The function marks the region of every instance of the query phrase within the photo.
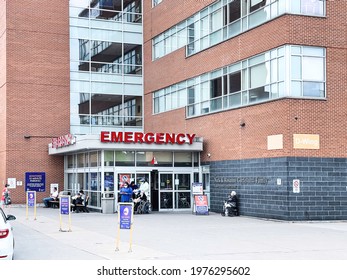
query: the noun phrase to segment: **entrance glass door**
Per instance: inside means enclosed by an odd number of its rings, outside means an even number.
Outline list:
[[[179,173],[175,174],[171,173],[159,173],[159,210],[173,210],[191,209],[191,174],[189,173],[183,174],[185,173]]]
[[[190,209],[191,207],[191,174],[175,174],[175,181],[174,179],[175,185],[174,195],[175,197],[175,209]]]
[[[173,174],[167,173],[160,173],[159,180],[159,209],[162,210],[172,210],[173,208]]]

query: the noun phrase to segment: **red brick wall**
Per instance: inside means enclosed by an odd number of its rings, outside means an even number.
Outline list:
[[[332,157],[347,157],[347,151],[345,147],[347,133],[346,124],[347,84],[347,47],[345,16],[347,1],[327,1],[327,17],[310,17],[290,15],[285,15],[190,57],[186,58],[184,47],[164,57],[152,62],[152,45],[151,38],[193,14],[203,6],[210,4],[205,1],[186,1],[164,1],[154,9],[145,6],[144,22],[150,22],[152,26],[145,26],[144,60],[145,64],[145,131],[185,132],[194,133],[204,138],[204,147],[203,160],[218,160],[287,156]],[[291,99],[285,99],[204,116],[185,120],[185,113],[184,108],[157,115],[152,115],[152,91],[165,87],[212,70],[255,55],[285,44],[295,44],[319,46],[327,47],[327,100],[320,101]],[[293,133],[314,134],[320,134],[320,150],[303,150],[293,149],[292,137]],[[284,149],[267,151],[267,135],[284,134]],[[240,121],[246,122],[246,127],[240,128]],[[211,159],[206,158],[207,152],[211,154]]]
[[[23,182],[23,186],[19,187],[12,191],[13,203],[25,203],[24,188],[25,172],[46,172],[46,193],[38,194],[38,202],[49,193],[49,187],[51,183],[58,183],[62,190],[64,179],[63,158],[48,156],[48,146],[52,136],[59,136],[69,133],[70,102],[69,93],[69,1],[65,0],[61,1],[56,5],[43,0],[27,0],[23,6],[23,1],[13,0],[7,2],[7,73],[6,96],[6,122],[7,130],[5,134],[7,140],[6,151],[2,150],[1,159],[7,155],[5,171],[1,170],[1,182],[11,177]],[[31,135],[31,139],[25,139],[23,135]]]
[[[6,146],[6,66],[6,22],[6,1],[0,0],[0,133],[0,176],[0,187],[4,183],[2,174],[5,174],[6,166],[6,152],[5,154]]]

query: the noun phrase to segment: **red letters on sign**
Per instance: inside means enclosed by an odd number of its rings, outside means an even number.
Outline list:
[[[113,142],[118,143],[116,142],[131,143],[142,143],[153,144],[151,143],[160,144],[178,144],[182,145],[186,143],[191,145],[193,142],[196,134],[187,134],[181,133],[177,134],[163,133],[152,133],[130,132],[114,132],[102,131],[100,135],[100,142]]]

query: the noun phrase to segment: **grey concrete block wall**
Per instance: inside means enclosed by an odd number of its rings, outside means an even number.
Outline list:
[[[241,215],[284,220],[347,220],[347,159],[335,158],[282,157],[282,158],[249,159],[245,160],[210,162],[210,184],[211,188],[210,209],[214,212],[220,212],[222,208],[222,202],[233,189],[238,193],[240,201],[240,211]],[[300,193],[293,193],[293,180],[300,180]]]

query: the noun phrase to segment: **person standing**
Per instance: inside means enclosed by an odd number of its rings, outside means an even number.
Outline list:
[[[10,201],[10,194],[8,189],[9,185],[7,184],[5,184],[3,189],[2,192],[1,197],[0,204],[2,208],[3,209],[4,209],[4,205],[6,205],[11,204],[7,202]]]
[[[149,199],[149,184],[147,180],[148,179],[143,179],[141,180],[141,184],[139,188],[139,189],[141,196],[142,199],[145,200]]]
[[[134,181],[131,181],[130,186],[132,190],[132,198],[135,199],[135,191],[139,188],[138,185],[136,185]]]
[[[56,200],[57,199],[59,194],[58,191],[57,187],[54,187],[53,193],[49,196],[51,197],[47,197],[43,199],[44,207],[48,208],[49,207],[48,202],[54,200]]]
[[[132,193],[132,189],[126,181],[123,186],[120,190],[121,200],[121,202],[129,202],[131,201]]]

